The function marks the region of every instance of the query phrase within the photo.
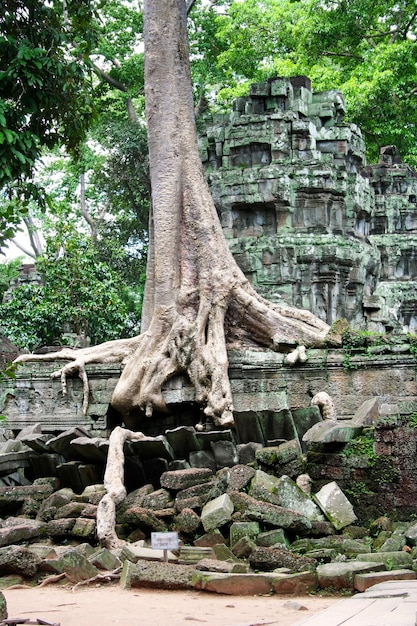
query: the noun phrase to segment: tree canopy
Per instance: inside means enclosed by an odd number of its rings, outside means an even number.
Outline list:
[[[339,89],[343,92],[347,105],[347,119],[359,125],[365,135],[370,159],[376,159],[382,145],[396,144],[404,158],[413,163],[417,162],[417,89],[417,45],[416,41],[417,9],[413,0],[227,0],[193,9],[205,16],[199,18],[202,23],[209,23],[214,38],[211,65],[216,71],[206,74],[218,82],[219,99],[228,102],[239,90],[246,89],[248,84],[273,76],[307,75],[311,79],[314,90]]]

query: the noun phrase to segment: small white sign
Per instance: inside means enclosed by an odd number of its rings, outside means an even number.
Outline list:
[[[177,550],[179,546],[178,536],[178,532],[151,532],[151,541],[152,549],[167,550]]]

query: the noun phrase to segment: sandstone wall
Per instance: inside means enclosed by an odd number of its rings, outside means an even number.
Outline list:
[[[353,416],[362,402],[376,396],[382,404],[396,405],[403,416],[417,411],[417,393],[414,357],[410,354],[398,354],[387,346],[382,354],[369,356],[365,354],[350,355],[348,360],[344,350],[310,350],[308,362],[292,367],[283,363],[283,355],[274,352],[249,350],[229,353],[229,369],[236,416],[266,412],[275,413],[288,409],[292,411],[309,407],[312,397],[320,391],[326,391],[333,398],[339,419],[348,419]],[[105,433],[117,423],[117,417],[108,412],[111,396],[120,373],[120,367],[107,365],[89,366],[90,400],[87,415],[82,414],[82,381],[76,377],[67,381],[67,397],[62,396],[60,380],[51,380],[50,375],[55,368],[53,363],[33,363],[18,368],[16,379],[0,382],[0,414],[6,415],[8,428],[19,430],[31,424],[40,422],[45,432],[58,432],[77,425],[84,426],[93,433]],[[150,435],[162,434],[165,430],[183,425],[193,426],[200,418],[199,408],[194,404],[194,389],[181,378],[176,378],[166,385],[164,396],[172,412],[143,422],[143,431]]]

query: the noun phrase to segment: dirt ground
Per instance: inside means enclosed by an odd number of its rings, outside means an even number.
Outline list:
[[[336,602],[340,602],[340,598],[322,597],[317,595],[297,597],[279,596],[229,596],[197,591],[173,591],[142,589],[125,590],[116,585],[82,588],[73,591],[69,588],[54,586],[26,589],[8,589],[2,590],[6,599],[9,619],[19,617],[29,619],[33,622],[40,618],[45,623],[59,624],[61,626],[111,626],[118,624],[125,626],[193,626],[259,626],[263,625],[278,626],[294,626],[308,619],[313,614],[324,610]]]

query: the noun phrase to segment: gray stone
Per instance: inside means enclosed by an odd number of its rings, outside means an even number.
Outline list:
[[[348,590],[353,591],[355,587],[354,580],[357,574],[369,572],[376,572],[386,569],[382,563],[351,561],[343,563],[332,563],[320,565],[317,568],[318,583],[320,588],[324,589],[329,588],[337,590]]]
[[[226,467],[232,467],[238,463],[238,456],[237,452],[236,447],[233,442],[227,441],[219,441],[215,442],[211,442],[211,447],[213,452],[216,465],[218,469]]]
[[[186,426],[181,426],[174,429],[168,430],[165,431],[165,435],[174,452],[175,458],[184,459],[188,459],[189,454],[200,449],[200,442],[194,427]]]
[[[209,469],[199,468],[193,468],[189,469],[166,472],[161,475],[161,486],[167,489],[179,491],[198,484],[207,482],[211,480],[214,474]]]
[[[70,442],[70,446],[74,451],[74,455],[77,459],[90,464],[105,464],[107,460],[107,456],[109,444],[109,441],[103,438],[82,436],[72,439]]]
[[[245,519],[257,521],[271,527],[288,529],[296,533],[307,533],[311,528],[311,521],[305,516],[285,508],[264,502],[258,501],[245,494],[234,492],[229,495],[237,511],[241,511],[244,515]]]
[[[338,531],[339,530],[355,522],[357,518],[349,501],[338,486],[334,481],[322,487],[320,491],[315,494],[313,498],[325,515]]]
[[[141,460],[145,460],[157,458],[164,459],[171,461],[176,457],[173,449],[169,443],[166,437],[162,435],[159,435],[155,437],[148,437],[135,441],[128,441],[128,449],[133,456],[137,455]]]
[[[231,526],[229,531],[230,543],[232,549],[235,544],[243,537],[251,539],[256,540],[260,532],[259,522],[234,522]]]
[[[219,528],[231,519],[231,516],[234,510],[233,502],[227,494],[225,494],[213,500],[212,500],[205,505],[201,513],[201,521],[205,531],[208,532],[217,528]]]
[[[397,552],[383,552],[359,554],[355,558],[360,561],[366,561],[370,562],[383,563],[387,570],[398,569],[411,569],[413,565],[413,558],[410,553],[403,551]]]
[[[325,420],[314,425],[303,435],[303,443],[319,443],[323,444],[338,443],[347,443],[356,437],[360,435],[363,429],[363,425],[358,423],[349,422],[346,420],[342,423],[338,421]]]
[[[105,548],[102,548],[87,558],[96,568],[103,570],[112,571],[123,565],[120,559]]]
[[[69,461],[73,460],[77,460],[77,456],[74,450],[71,446],[71,441],[80,437],[91,437],[90,433],[85,429],[81,427],[73,427],[61,433],[57,436],[49,440],[46,445],[47,445],[48,450],[59,454]]]
[[[0,547],[7,546],[25,541],[39,538],[44,533],[46,528],[44,523],[39,521],[20,518],[8,518],[6,523],[7,525],[0,528]]]
[[[196,468],[208,468],[214,474],[217,469],[215,458],[213,453],[205,450],[200,450],[189,453],[189,460],[191,467]]]
[[[57,567],[60,572],[65,572],[66,576],[71,582],[76,583],[95,577],[100,573],[99,569],[94,566],[88,559],[81,554],[74,548],[69,548],[57,561]]]
[[[380,399],[377,397],[375,397],[365,401],[360,405],[352,419],[353,424],[359,424],[365,426],[371,426],[374,422],[379,416],[379,409]]]
[[[296,483],[287,476],[281,476],[278,480],[274,488],[274,492],[278,497],[281,506],[298,512],[304,515],[312,521],[324,520],[324,517],[319,508],[296,484]]]
[[[27,577],[33,577],[36,573],[41,562],[41,558],[27,548],[22,546],[10,545],[9,546],[0,548],[0,575],[15,574]]]

